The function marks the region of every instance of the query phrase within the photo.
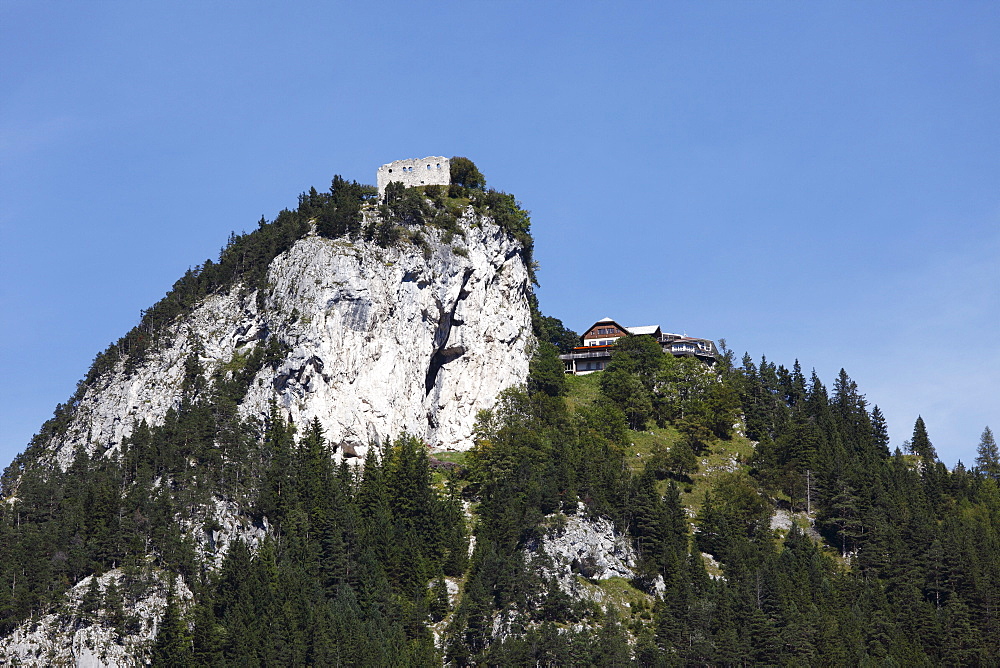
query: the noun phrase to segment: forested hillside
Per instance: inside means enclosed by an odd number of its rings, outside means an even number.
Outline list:
[[[449,646],[453,661],[476,655],[498,665],[554,660],[570,664],[627,662],[626,640],[639,665],[713,664],[852,665],[872,663],[975,665],[998,661],[999,515],[995,443],[988,429],[984,434],[977,469],[948,471],[936,458],[922,420],[918,419],[906,453],[889,453],[885,423],[843,370],[835,380],[831,394],[814,373],[807,381],[797,363],[791,369],[745,358],[738,368],[728,359],[711,372],[691,360],[661,355],[655,342],[635,336],[619,346],[612,363],[596,382],[600,392],[581,405],[578,396],[560,402],[554,363],[547,381],[534,380],[540,392],[519,395],[516,410],[509,410],[470,456],[470,475],[480,494],[479,532],[498,564],[480,574],[473,556],[472,583],[456,617],[473,608],[472,591],[486,591],[484,607],[512,605],[530,618],[525,635],[497,640],[467,627]],[[587,502],[587,511],[607,515],[636,542],[643,571],[629,585],[652,594],[656,575],[666,585],[651,603],[651,613],[612,609],[555,616],[534,588],[520,594],[505,573],[518,568],[519,550],[547,512],[574,512],[578,499]],[[698,471],[724,453],[750,452],[730,466]],[[732,418],[742,412],[751,449],[744,450]],[[787,530],[771,530],[775,509],[795,520]],[[583,621],[583,635],[558,630],[562,624],[574,629]],[[602,654],[618,646],[617,658]]]
[[[63,656],[36,636],[81,633],[110,664],[117,646],[133,660],[165,666],[384,665],[993,665],[1000,662],[1000,457],[987,428],[975,467],[948,470],[937,458],[925,423],[918,418],[905,452],[890,451],[885,421],[843,370],[828,389],[816,375],[746,356],[738,366],[728,349],[715,367],[665,354],[648,336],[621,339],[605,372],[567,378],[557,354],[577,337],[534,305],[533,330],[538,340],[526,386],[505,390],[494,409],[480,413],[472,451],[431,453],[422,441],[404,433],[374,445],[363,466],[350,464],[317,421],[294,425],[276,403],[263,420],[242,419],[236,408],[256,374],[281,358],[282,340],[265,338],[238,365],[206,370],[194,354],[185,363],[183,395],[160,425],[139,424],[120,446],[90,454],[81,448],[65,471],[44,457],[45,445],[73,414],[71,399],[4,473],[0,533],[0,659],[44,666]],[[528,216],[510,195],[462,185],[391,192],[387,203],[375,205],[369,188],[336,179],[329,193],[304,193],[297,208],[230,242],[218,260],[189,273],[132,331],[98,357],[84,387],[120,358],[143,358],[159,344],[159,329],[207,295],[238,280],[251,291],[264,285],[267,264],[304,233],[421,247],[428,228],[456,233],[455,218],[470,205],[491,216],[531,254]],[[585,558],[563,573],[539,545],[575,520],[591,522],[605,518],[628,544],[630,577],[605,577]],[[152,620],[139,612],[152,591],[164,602]]]

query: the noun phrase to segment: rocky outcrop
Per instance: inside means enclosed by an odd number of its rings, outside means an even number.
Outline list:
[[[616,577],[631,579],[636,575],[637,556],[629,538],[617,532],[611,520],[602,517],[588,518],[581,503],[579,512],[571,516],[553,515],[548,518],[549,529],[541,538],[529,547],[529,551],[545,558],[532,560],[537,564],[547,564],[541,567],[544,576],[554,578],[566,593],[576,596],[584,595],[584,591],[579,585],[578,576],[591,580],[600,580]]]
[[[206,375],[238,367],[255,346],[276,337],[288,352],[275,368],[266,366],[257,373],[239,410],[246,417],[263,417],[273,399],[297,425],[318,418],[341,456],[353,454],[363,457],[369,444],[407,431],[442,449],[468,449],[477,411],[493,406],[498,391],[525,381],[531,344],[528,273],[518,244],[488,218],[479,217],[470,210],[458,221],[463,232],[444,242],[441,231],[425,229],[423,246],[406,243],[386,250],[371,244],[306,236],[270,264],[265,295],[238,286],[205,299],[192,313],[173,322],[145,361],[128,371],[124,359],[85,390],[66,432],[51,442],[48,452],[64,470],[80,446],[91,454],[115,451],[140,419],[156,426],[170,409],[179,405],[186,360],[196,353]]]
[[[270,528],[267,516],[255,521],[239,504],[214,494],[208,502],[197,507],[188,508],[190,514],[178,515],[176,519],[183,533],[194,538],[194,545],[198,556],[206,566],[211,568],[220,566],[233,543],[240,540],[254,551],[267,535]]]
[[[143,593],[136,599],[127,599],[128,584],[120,568],[99,576],[88,576],[67,592],[59,609],[20,625],[12,633],[0,640],[0,665],[43,667],[58,665],[72,665],[81,668],[112,668],[141,665],[147,661],[167,602],[167,578],[163,572],[148,573],[142,586]],[[118,624],[109,617],[107,610],[88,612],[86,600],[94,577],[99,581],[97,589],[104,605],[112,583],[127,598]],[[181,606],[192,599],[192,592],[178,579],[175,583],[175,594]]]
[[[393,248],[306,235],[271,262],[262,294],[238,284],[209,296],[157,334],[157,342],[140,363],[121,358],[110,370],[89,383],[75,400],[69,422],[37,454],[66,471],[81,450],[96,458],[120,452],[124,441],[142,420],[154,427],[180,405],[186,381],[199,372],[207,384],[214,377],[252,377],[237,410],[246,420],[262,420],[275,405],[298,426],[318,419],[338,458],[364,459],[370,444],[408,432],[441,449],[469,449],[477,413],[493,406],[500,391],[525,382],[532,346],[529,275],[520,245],[488,218],[476,215],[470,207],[459,221],[460,234],[424,228],[417,243],[404,242]],[[56,608],[25,621],[0,641],[0,665],[131,666],[147,657],[166,603],[165,574],[147,574],[140,583],[116,569],[98,577],[102,597],[112,581],[120,592],[129,589],[129,624],[111,623],[104,609],[83,603],[86,596],[94,597],[91,575],[74,584]],[[240,539],[253,549],[269,532],[268,517],[251,517],[237,500],[217,491],[174,517],[207,568],[218,566],[232,543]],[[257,368],[247,366],[265,350],[271,357]],[[182,583],[176,588],[182,604],[192,596]]]

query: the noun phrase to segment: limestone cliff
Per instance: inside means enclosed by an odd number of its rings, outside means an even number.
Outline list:
[[[38,666],[71,665],[81,668],[113,668],[139,665],[143,663],[139,658],[147,654],[153,643],[167,603],[168,579],[164,573],[154,571],[138,582],[130,582],[118,568],[101,576],[87,576],[65,594],[60,610],[47,612],[29,623],[24,623],[0,641],[0,665]],[[121,591],[137,585],[143,593],[135,600],[129,600],[128,609],[119,609],[120,620],[114,621],[107,610],[87,610],[86,598],[95,578],[100,593],[106,597],[112,584]],[[192,594],[184,582],[178,580],[175,584],[176,597],[182,606],[190,602]]]
[[[132,453],[126,440],[143,421],[152,428],[168,422],[169,412],[197,404],[227,383],[239,385],[239,392],[227,393],[251,440],[274,408],[300,428],[317,419],[336,459],[365,457],[370,446],[409,432],[436,449],[469,449],[478,412],[492,407],[502,389],[525,383],[534,342],[531,321],[531,277],[523,244],[488,215],[468,206],[444,227],[399,223],[397,243],[379,243],[322,237],[303,214],[294,237],[254,274],[253,282],[231,281],[186,305],[156,328],[143,322],[135,331],[148,339],[132,356],[120,342],[103,354],[69,403],[59,409],[4,478],[5,504],[29,507],[46,479],[66,481],[82,471],[115,468]],[[44,605],[22,609],[0,639],[0,665],[124,666],[147,662],[165,609],[167,582],[175,577],[179,608],[189,610],[193,600],[182,573],[150,543],[150,509],[141,514],[137,506],[121,514],[135,533],[117,532],[114,541],[138,540],[128,562],[106,558],[103,571],[89,564],[65,566],[83,543],[84,517],[97,511],[82,507],[68,548],[38,552],[62,589]],[[206,570],[220,567],[233,544],[246,544],[254,553],[266,536],[279,536],[266,512],[252,507],[254,496],[235,483],[224,489],[186,480],[186,487],[157,472],[144,481],[141,496],[156,496],[175,535],[164,539]],[[106,496],[116,501],[134,490],[122,477]],[[174,472],[196,466],[194,457],[186,450]],[[125,616],[108,613],[110,599],[123,600]],[[364,212],[372,225],[383,222],[371,205]],[[121,516],[111,522],[121,530]]]
[[[276,369],[267,365],[257,373],[239,409],[244,416],[264,416],[272,399],[299,425],[318,417],[337,452],[364,455],[369,444],[406,431],[439,448],[468,449],[477,411],[491,407],[499,390],[525,381],[532,342],[529,302],[529,278],[518,244],[488,218],[470,210],[458,220],[462,232],[443,243],[441,232],[427,228],[423,247],[407,243],[390,248],[307,235],[270,263],[263,298],[237,284],[224,293],[209,296],[187,316],[173,321],[163,343],[134,369],[128,369],[124,358],[86,389],[64,434],[53,438],[48,450],[64,470],[80,445],[91,454],[115,451],[139,420],[158,425],[168,410],[179,405],[186,361],[196,353],[205,376],[237,366],[262,340],[276,338],[286,352]]]

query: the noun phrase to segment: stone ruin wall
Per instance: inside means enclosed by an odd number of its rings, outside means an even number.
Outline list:
[[[379,197],[383,196],[386,186],[391,182],[402,182],[406,188],[427,185],[450,185],[450,164],[447,158],[439,156],[432,156],[419,159],[408,159],[395,161],[381,166],[377,173],[377,182]]]

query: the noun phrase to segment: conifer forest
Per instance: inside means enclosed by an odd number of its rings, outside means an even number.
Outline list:
[[[558,355],[577,344],[577,335],[533,304],[534,351],[525,385],[503,391],[493,410],[480,412],[469,452],[435,452],[406,432],[373,444],[362,466],[339,456],[318,420],[297,425],[273,402],[265,419],[246,419],[237,409],[256,373],[276,365],[286,351],[279,337],[264,338],[237,368],[205,369],[194,354],[186,362],[180,400],[159,424],[139,423],[114,451],[78,452],[65,470],[44,456],[46,444],[66,426],[84,390],[120,361],[136,365],[161,343],[158,332],[206,296],[240,282],[251,291],[266,284],[269,263],[307,233],[382,246],[426,244],[420,230],[461,235],[456,220],[468,206],[491,218],[521,246],[526,265],[534,271],[528,213],[508,194],[488,189],[477,170],[444,187],[391,189],[380,203],[371,187],[335,178],[328,192],[304,192],[296,207],[229,241],[219,257],[187,272],[132,330],[98,356],[82,384],[3,474],[0,510],[0,639],[52,613],[73,627],[99,627],[120,640],[149,627],[135,603],[155,589],[167,600],[153,635],[134,662],[156,666],[983,666],[1000,665],[1000,455],[990,428],[983,430],[977,460],[948,469],[936,456],[932,425],[918,417],[903,449],[891,448],[885,419],[845,371],[823,380],[797,360],[741,359],[723,344],[716,365],[666,354],[650,336],[621,339],[606,370],[585,376],[567,376]],[[560,576],[538,545],[576,520],[607,520],[635,556],[631,577],[595,578],[587,562]],[[219,499],[240,511],[261,538],[217,545]],[[78,607],[66,606],[67,591],[91,577]]]

